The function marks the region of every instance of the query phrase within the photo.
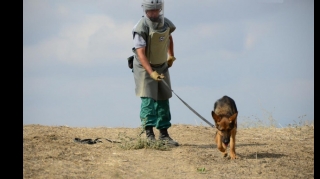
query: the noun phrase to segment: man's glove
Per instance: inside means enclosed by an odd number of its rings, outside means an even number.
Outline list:
[[[176,59],[174,56],[169,56],[168,61],[167,59],[168,65],[168,67],[171,67],[173,63]]]
[[[154,71],[150,74],[151,78],[152,78],[157,81],[161,81],[164,77],[164,75],[162,74],[160,75],[156,72],[158,71]]]

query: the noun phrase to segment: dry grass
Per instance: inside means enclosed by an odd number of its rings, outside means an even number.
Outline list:
[[[23,178],[31,178],[35,179],[42,178],[97,178],[101,179],[110,178],[182,178],[301,178],[314,178],[314,125],[298,123],[289,127],[281,128],[276,128],[272,126],[245,126],[239,127],[236,139],[236,151],[239,159],[231,160],[227,157],[223,158],[221,154],[216,148],[213,138],[216,129],[210,127],[176,124],[169,129],[170,136],[180,143],[180,147],[166,148],[162,145],[151,145],[145,142],[145,133],[140,136],[141,128],[109,128],[105,127],[91,128],[75,128],[64,126],[23,125]],[[90,145],[73,142],[76,137],[81,139],[90,138],[107,138],[122,143],[115,143],[102,139],[100,143]]]

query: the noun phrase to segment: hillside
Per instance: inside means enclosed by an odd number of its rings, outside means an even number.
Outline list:
[[[90,128],[78,128],[63,126],[23,125],[23,179],[53,178],[63,178],[78,179],[82,178],[109,179],[121,178],[125,179],[156,178],[176,179],[227,178],[304,178],[314,178],[314,125],[307,125],[283,128],[261,127],[238,129],[236,140],[236,152],[239,158],[231,161],[228,157],[223,158],[213,141],[216,129],[204,126],[198,126],[177,124],[172,126],[169,130],[171,137],[180,143],[180,147],[166,148],[144,146],[145,133],[140,136],[141,128],[110,128],[106,127]],[[122,143],[111,142],[105,139],[100,139],[98,143],[90,145],[75,142],[74,138],[87,139],[105,138]],[[158,131],[155,136],[158,137]]]

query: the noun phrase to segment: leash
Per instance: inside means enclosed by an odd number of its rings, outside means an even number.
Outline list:
[[[174,92],[164,80],[160,80],[177,96],[192,112],[193,112],[200,118],[208,124],[209,126],[214,127],[214,125],[212,124],[203,117],[192,108],[183,100]]]
[[[105,138],[97,138],[93,140],[94,139],[84,139],[76,138],[75,137],[74,142],[85,144],[92,144],[101,143],[103,142],[99,140],[102,139],[104,139],[112,143],[120,143],[122,142],[112,140]]]

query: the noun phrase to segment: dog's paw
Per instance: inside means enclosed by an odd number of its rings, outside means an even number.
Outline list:
[[[227,157],[227,153],[225,152],[226,153],[222,153],[223,158],[224,157]]]
[[[233,159],[238,159],[238,157],[234,154],[235,155],[230,154],[230,158]]]

